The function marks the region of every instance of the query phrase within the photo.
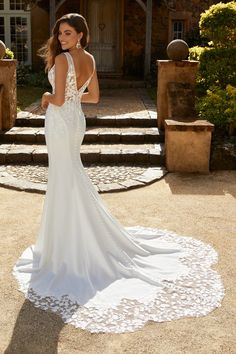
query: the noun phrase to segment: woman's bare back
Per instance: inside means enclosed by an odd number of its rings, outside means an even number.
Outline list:
[[[78,50],[74,53],[70,53],[72,57],[74,63],[75,73],[76,73],[77,89],[80,89],[86,81],[90,78],[94,71],[94,60],[91,54],[82,49]]]

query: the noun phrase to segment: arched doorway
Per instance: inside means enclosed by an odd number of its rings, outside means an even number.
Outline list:
[[[120,27],[121,17],[121,0],[87,0],[86,16],[90,30],[90,36],[89,51],[94,55],[96,62],[98,72],[109,73],[117,73],[120,71],[121,33]]]

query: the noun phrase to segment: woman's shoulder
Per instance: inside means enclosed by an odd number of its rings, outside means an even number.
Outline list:
[[[55,57],[55,65],[63,69],[63,68],[67,69],[68,65],[67,61],[69,60],[67,58],[65,52],[63,52],[59,54]]]
[[[55,61],[56,62],[66,62],[67,61],[65,52],[63,52],[61,53],[57,55],[56,54]]]

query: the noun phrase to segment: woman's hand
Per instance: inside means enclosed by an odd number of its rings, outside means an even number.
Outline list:
[[[50,95],[52,94],[48,92],[45,92],[42,96],[41,102],[41,106],[43,109],[47,109],[49,103],[48,98],[49,94]]]

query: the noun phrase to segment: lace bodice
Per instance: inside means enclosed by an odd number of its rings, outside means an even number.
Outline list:
[[[80,100],[83,93],[89,84],[90,81],[93,75],[95,67],[95,62],[94,65],[93,72],[92,74],[85,83],[81,86],[79,90],[77,88],[76,74],[73,60],[71,54],[68,52],[63,52],[65,55],[67,59],[68,65],[68,69],[66,81],[65,94],[65,102],[67,102],[73,100]],[[49,70],[48,74],[48,78],[53,90],[53,93],[55,93],[55,65],[53,65],[53,67]]]

